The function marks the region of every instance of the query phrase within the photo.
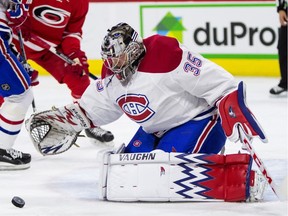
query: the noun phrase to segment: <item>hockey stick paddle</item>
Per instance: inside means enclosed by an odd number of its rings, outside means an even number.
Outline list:
[[[30,41],[39,46],[43,48],[48,50],[63,60],[67,63],[72,65],[72,64],[76,63],[75,62],[63,53],[56,50],[56,48],[51,46],[46,42],[37,36],[31,33],[30,34]],[[91,73],[89,73],[89,77],[96,81],[97,77]]]
[[[28,64],[27,61],[27,59],[25,49],[23,40],[22,33],[20,28],[18,28],[17,31],[18,31],[17,33],[19,38],[19,42],[21,51],[21,55],[23,59],[23,62],[24,68],[26,64]],[[33,99],[32,104],[33,111],[34,113],[36,112],[36,108],[35,99]]]
[[[255,151],[255,150],[252,144],[251,143],[249,138],[240,125],[239,124],[238,129],[240,136],[240,141],[246,146],[247,150],[250,154],[261,172],[269,184],[271,188],[277,197],[282,201],[287,200],[287,191],[283,190],[282,189],[283,184],[281,184],[281,187],[277,185],[268,171],[262,160],[260,158]],[[287,182],[284,182],[284,184],[287,184]]]

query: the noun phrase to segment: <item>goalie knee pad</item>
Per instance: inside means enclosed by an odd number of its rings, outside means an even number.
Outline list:
[[[246,201],[250,196],[250,187],[255,178],[251,175],[251,166],[252,160],[250,155],[246,154],[219,155],[211,154],[193,154],[177,153],[151,152],[149,153],[133,153],[115,154],[107,153],[103,155],[103,161],[100,176],[100,199],[104,199],[114,201]]]

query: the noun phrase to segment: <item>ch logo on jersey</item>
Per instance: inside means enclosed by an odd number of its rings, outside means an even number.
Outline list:
[[[97,80],[96,84],[96,88],[98,92],[99,92],[103,91],[104,87],[103,88],[102,80],[100,79],[98,80]]]
[[[126,94],[128,95],[124,95],[120,96],[117,100],[117,103],[127,116],[137,123],[141,123],[146,121],[152,117],[155,113],[150,107],[149,109],[149,101],[145,95],[137,94]]]
[[[47,5],[40,5],[42,6],[35,7],[33,10],[33,14],[34,18],[43,24],[52,27],[57,28],[61,28],[65,27],[67,23],[70,16],[70,12],[57,8]]]

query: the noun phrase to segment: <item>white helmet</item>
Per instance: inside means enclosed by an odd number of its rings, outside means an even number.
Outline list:
[[[111,70],[121,82],[126,82],[131,79],[127,79],[132,76],[135,72],[139,64],[141,59],[145,56],[145,49],[142,38],[138,34],[131,26],[125,23],[120,23],[112,27],[104,38],[101,47],[101,55],[104,62],[105,67]]]

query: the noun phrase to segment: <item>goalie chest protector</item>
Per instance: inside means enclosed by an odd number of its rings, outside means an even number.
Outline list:
[[[244,201],[249,197],[250,175],[252,160],[251,156],[247,154],[234,154],[226,155],[169,153],[161,152],[152,152],[150,153],[138,153],[116,154],[106,153],[103,157],[102,166],[100,174],[100,199],[104,199],[114,201]]]

